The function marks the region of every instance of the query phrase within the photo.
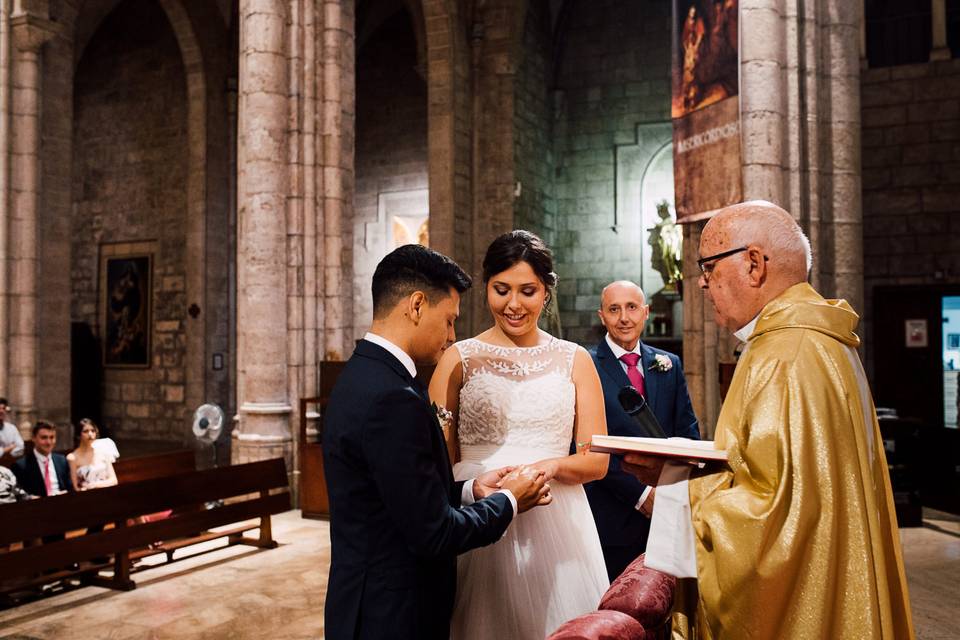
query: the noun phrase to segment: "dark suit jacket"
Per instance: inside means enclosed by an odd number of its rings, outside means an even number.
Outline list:
[[[467,507],[459,508],[463,483],[454,481],[441,430],[425,390],[390,352],[368,341],[361,341],[335,384],[326,413],[322,438],[325,475],[330,499],[332,556],[325,608],[325,635],[329,640],[370,639],[446,639],[456,592],[456,554],[498,541],[513,518],[513,509],[505,495],[498,493]]]
[[[13,465],[12,469],[17,478],[18,486],[29,494],[36,496],[45,497],[47,493],[43,475],[35,455],[31,450]],[[51,453],[51,464],[56,473],[60,490],[73,491],[68,464],[65,456],[58,453]]]
[[[619,457],[611,455],[608,473],[603,479],[584,485],[595,519],[603,547],[633,546],[638,556],[645,548],[650,520],[634,508],[646,486],[633,476],[621,470]],[[641,342],[641,364],[643,368],[646,399],[666,435],[699,439],[698,423],[691,404],[681,364],[676,355],[651,347]],[[622,408],[618,400],[618,392],[630,383],[620,362],[615,356],[604,338],[591,353],[601,381],[604,397],[608,434],[620,436],[641,436],[633,419]],[[668,372],[651,369],[656,354],[666,355],[674,365]]]

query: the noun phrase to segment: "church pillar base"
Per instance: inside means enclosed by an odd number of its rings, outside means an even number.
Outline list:
[[[295,445],[290,429],[292,407],[286,404],[246,403],[241,406],[238,423],[232,435],[231,464],[242,464],[276,458],[283,458],[285,462],[294,504],[298,504],[299,475],[295,467]]]

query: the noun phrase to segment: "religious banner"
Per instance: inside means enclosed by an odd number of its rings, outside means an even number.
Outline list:
[[[674,173],[677,222],[690,222],[707,217],[715,210],[742,200],[739,100],[738,0],[674,0],[672,108]]]

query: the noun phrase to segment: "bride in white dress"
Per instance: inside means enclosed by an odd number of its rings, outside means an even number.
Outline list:
[[[487,302],[496,324],[490,329],[447,350],[436,367],[430,386],[431,399],[453,412],[451,447],[455,478],[462,481],[500,467],[526,464],[546,472],[554,502],[517,517],[498,543],[459,556],[457,594],[451,629],[453,640],[510,640],[543,639],[563,622],[595,609],[609,584],[597,531],[582,484],[605,476],[607,455],[587,452],[570,455],[571,442],[588,443],[592,435],[607,433],[601,385],[590,356],[583,348],[540,331],[536,325],[556,281],[550,253],[540,239],[526,231],[513,231],[493,241],[483,262]]]

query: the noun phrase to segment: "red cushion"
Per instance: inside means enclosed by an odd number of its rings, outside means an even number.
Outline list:
[[[672,607],[676,578],[644,566],[644,555],[639,555],[611,585],[603,597],[598,608],[602,610],[615,610],[629,615],[638,621],[647,629],[654,630],[665,624],[669,619]]]
[[[547,640],[643,640],[646,636],[643,626],[633,618],[626,614],[612,610],[591,612],[569,621],[560,626]]]

